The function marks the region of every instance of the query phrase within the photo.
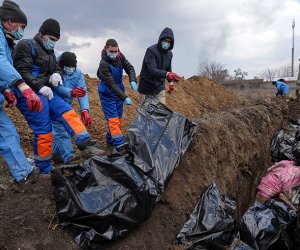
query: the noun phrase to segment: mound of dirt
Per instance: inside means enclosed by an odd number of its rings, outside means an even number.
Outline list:
[[[245,107],[245,102],[219,84],[202,77],[192,77],[175,85],[175,91],[171,94],[167,94],[167,105],[173,110],[199,122],[199,131],[193,143],[175,172],[164,195],[148,221],[131,234],[110,246],[111,249],[166,249],[172,247],[171,243],[195,205],[203,189],[210,185],[212,179],[216,179],[221,192],[236,200],[240,215],[247,208],[254,195],[256,183],[270,160],[269,147],[272,134],[279,129],[286,119],[286,102],[263,102],[253,106]],[[55,226],[56,221],[53,215],[54,210],[49,176],[45,175],[35,185],[28,187],[24,194],[16,193],[12,190],[6,190],[5,194],[0,199],[0,249],[79,249],[72,241],[72,236],[65,231]],[[92,136],[99,140],[98,147],[105,147],[105,141],[106,125],[99,101],[97,87],[99,80],[86,77],[93,121],[93,125],[88,129]],[[24,151],[28,154],[32,152],[32,134],[21,114],[15,109],[7,111],[18,129]],[[138,100],[138,93],[132,91],[129,86],[128,79],[124,78],[128,96],[133,99],[133,105],[124,108],[124,133],[135,114]],[[6,167],[1,163],[0,170],[0,184],[10,178]],[[77,102],[75,106],[78,111]]]

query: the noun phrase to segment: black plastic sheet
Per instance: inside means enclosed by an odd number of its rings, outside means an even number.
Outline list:
[[[64,226],[71,226],[74,232],[74,239],[81,246],[85,248],[97,247],[124,235],[138,226],[149,217],[156,203],[161,196],[173,172],[189,145],[196,131],[197,126],[182,115],[174,113],[165,106],[154,99],[147,99],[139,109],[127,132],[130,156],[101,157],[95,156],[83,163],[77,165],[63,166],[52,172],[52,185],[59,222]]]
[[[233,217],[235,210],[235,202],[220,194],[215,182],[214,182],[203,194],[200,201],[197,205],[177,236],[174,243],[181,243],[190,245],[187,249],[192,250],[228,249],[235,250],[259,250],[266,249],[271,250],[275,249],[286,250],[294,249],[295,244],[296,212],[295,210],[290,209],[286,203],[280,200],[276,200],[272,199],[263,205],[256,201],[253,206],[249,208],[237,224]]]
[[[232,232],[235,227],[235,221],[233,217],[236,209],[235,202],[223,195],[221,195],[215,182],[203,193],[203,194],[199,202],[190,216],[188,221],[183,226],[174,243],[188,243],[193,245],[188,249],[219,249],[223,246],[230,245],[232,238]]]
[[[296,120],[287,125],[273,135],[271,146],[271,152],[272,160],[275,162],[283,160],[293,160],[293,150],[296,145],[299,140],[300,142],[299,134],[300,136],[300,121]]]
[[[253,206],[248,209],[242,218],[238,230],[240,235],[240,239],[254,249],[258,250],[265,249],[293,249],[293,231],[295,228],[296,216],[296,212],[290,209],[287,204],[282,201],[278,200],[271,200],[263,205],[256,201]]]

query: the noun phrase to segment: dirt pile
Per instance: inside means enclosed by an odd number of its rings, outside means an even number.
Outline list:
[[[135,231],[119,241],[112,244],[109,248],[114,249],[165,249],[173,247],[171,243],[197,202],[203,190],[215,179],[221,192],[234,199],[237,203],[239,214],[243,213],[253,199],[257,182],[270,160],[269,148],[272,134],[279,129],[288,118],[287,102],[267,102],[263,101],[250,106],[219,84],[202,77],[193,77],[187,80],[182,80],[175,88],[174,93],[167,95],[167,104],[171,109],[192,119],[196,119],[199,124],[199,130],[194,141],[174,174],[162,199],[157,205],[149,220]],[[50,197],[51,190],[49,177],[43,176],[37,185],[24,194],[17,194],[13,192],[7,192],[0,200],[0,220],[2,225],[0,229],[0,249],[78,249],[66,231],[59,228],[52,230],[55,221],[51,212],[54,204]],[[97,88],[98,80],[86,77],[88,86],[93,124],[89,130],[94,137],[100,140],[98,146],[104,146],[106,126],[99,102]],[[32,144],[32,135],[18,110],[9,111],[20,133],[22,145],[27,153],[31,152]],[[127,95],[133,99],[133,106],[124,108],[124,129],[125,131],[135,114],[139,95],[131,90],[126,79]],[[0,166],[1,175],[8,178],[7,169]]]

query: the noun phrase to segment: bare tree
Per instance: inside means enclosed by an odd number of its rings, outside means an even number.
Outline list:
[[[229,77],[229,73],[225,66],[219,62],[211,61],[208,61],[200,63],[198,73],[200,76],[204,76],[216,81],[221,82],[222,82]]]
[[[269,81],[272,81],[276,76],[276,69],[274,68],[266,68],[260,75],[260,77]]]
[[[248,72],[240,70],[242,69],[240,68],[238,68],[234,70],[235,75],[234,79],[237,80],[243,80],[248,74]]]
[[[276,77],[281,78],[282,78],[286,77],[291,76],[291,66],[289,65],[286,65],[276,68]]]
[[[269,81],[273,80],[275,78],[282,78],[289,77],[291,74],[291,66],[289,65],[284,65],[274,68],[268,68],[263,71],[260,75],[263,78]],[[298,71],[298,68],[295,68],[294,71],[294,75],[297,75]]]

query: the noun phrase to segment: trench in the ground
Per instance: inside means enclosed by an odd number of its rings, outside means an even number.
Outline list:
[[[172,248],[172,242],[197,203],[203,191],[215,180],[221,192],[237,202],[237,219],[242,215],[254,200],[257,185],[266,168],[271,165],[270,146],[272,135],[288,122],[288,109],[286,103],[270,103],[262,102],[261,104],[217,113],[208,113],[198,120],[199,129],[192,143],[172,177],[165,193],[153,212],[148,221],[126,237],[113,244],[110,249],[165,249]]]

